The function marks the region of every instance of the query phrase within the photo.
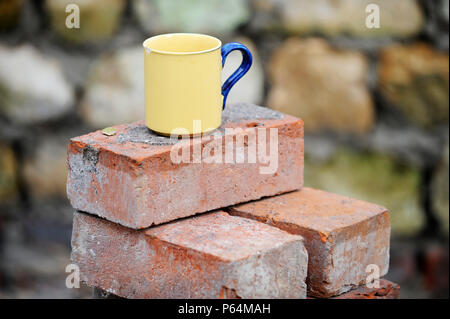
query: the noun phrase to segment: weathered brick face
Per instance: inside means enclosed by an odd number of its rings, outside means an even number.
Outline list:
[[[358,287],[350,291],[337,296],[332,297],[329,299],[398,299],[400,292],[400,286],[397,284],[389,281],[385,279],[380,279],[379,283],[379,287],[369,288],[364,285]],[[120,299],[120,297],[109,293],[103,290],[98,288],[94,288],[93,295],[93,299]],[[307,296],[308,299],[318,299],[315,297]]]
[[[303,123],[300,119],[254,105],[241,104],[233,106],[228,106],[224,115],[224,124],[217,133],[222,134],[219,140],[203,141],[199,138],[193,138],[190,142],[185,140],[180,148],[189,149],[192,160],[197,146],[202,152],[211,147],[211,143],[220,143],[223,153],[238,140],[243,140],[244,163],[210,163],[206,162],[174,163],[171,158],[171,151],[175,140],[151,133],[142,122],[116,126],[115,136],[107,136],[98,131],[72,139],[68,147],[68,171],[67,194],[74,209],[91,213],[131,228],[138,229],[247,201],[299,189],[303,186]],[[258,140],[262,130],[267,131],[265,147],[268,155],[271,142],[269,137],[271,129],[277,129],[277,168],[273,173],[262,174],[260,168],[269,166],[256,155],[256,164],[248,161],[249,141],[253,135]],[[240,132],[226,135],[225,128],[241,128]],[[221,154],[224,161],[226,155]]]
[[[129,298],[306,298],[306,280],[308,257],[301,236],[293,235],[278,229],[252,220],[231,216],[224,212],[215,212],[162,225],[143,230],[133,230],[91,215],[75,212],[74,219],[72,241],[72,259],[80,268],[81,279],[89,285],[119,296]]]
[[[261,221],[292,233],[301,235],[305,239],[305,243],[309,256],[308,275],[307,282],[309,295],[319,297],[329,297],[343,293],[364,283],[373,270],[366,271],[366,267],[373,264],[378,267],[380,277],[387,273],[389,261],[390,225],[389,212],[384,208],[373,204],[326,192],[309,188],[303,188],[302,190],[240,205],[227,209],[231,214]]]
[[[363,285],[348,292],[337,296],[331,298],[333,299],[398,299],[400,292],[400,285],[396,284],[385,279],[379,279],[379,287],[370,288]]]

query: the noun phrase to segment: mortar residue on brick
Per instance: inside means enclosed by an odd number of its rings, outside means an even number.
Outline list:
[[[264,107],[259,106],[247,103],[239,103],[227,106],[223,112],[222,117],[222,123],[225,124],[229,122],[238,122],[242,120],[254,120],[258,119],[275,120],[280,120],[284,117],[283,113]]]
[[[99,150],[96,149],[89,145],[87,145],[83,150],[83,160],[84,160],[88,162],[93,166],[95,166],[97,163],[98,162]]]
[[[245,120],[255,120],[259,119],[274,120],[280,120],[285,116],[281,113],[268,108],[246,103],[238,103],[226,107],[222,115],[222,124],[226,124],[232,122],[237,122]],[[117,142],[122,143],[130,142],[133,143],[142,143],[150,145],[174,145],[179,141],[178,139],[159,135],[147,128],[145,124],[130,124],[126,133],[119,134],[117,138]],[[214,133],[216,134],[223,135],[224,131],[220,129]]]
[[[135,143],[142,143],[152,145],[172,145],[176,144],[179,140],[177,138],[173,138],[159,135],[152,131],[144,124],[129,124],[126,133],[120,133],[117,138],[117,142],[122,143],[130,142]]]

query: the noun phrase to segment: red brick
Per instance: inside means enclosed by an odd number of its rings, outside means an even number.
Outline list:
[[[332,297],[329,299],[398,299],[400,291],[400,286],[397,284],[384,279],[380,279],[379,284],[379,288],[369,288],[364,285],[358,287],[350,291],[337,296]],[[308,299],[317,299],[314,297],[308,297]]]
[[[250,134],[258,134],[256,129],[266,129],[268,141],[269,129],[274,128],[278,130],[278,169],[272,174],[260,174],[260,168],[268,165],[259,161],[255,163],[184,163],[176,164],[171,161],[170,152],[172,145],[155,145],[161,142],[168,143],[174,140],[152,134],[145,126],[143,122],[116,126],[116,136],[107,136],[98,131],[72,139],[68,147],[68,171],[67,192],[69,200],[75,209],[91,213],[134,229],[139,229],[239,203],[298,189],[303,186],[303,123],[300,119],[271,110],[251,105],[241,104],[233,106],[227,106],[228,118],[222,128],[242,128],[243,132],[231,135],[231,140]],[[193,145],[199,145],[203,148],[212,142],[203,141],[199,138],[195,138],[183,144],[193,152]],[[219,141],[225,150],[226,140],[223,135]],[[248,150],[248,142],[244,148]]]
[[[332,299],[398,299],[400,291],[400,286],[397,284],[384,279],[380,279],[379,288],[368,288],[364,285],[361,286],[346,293],[342,294],[338,296],[332,297]]]
[[[400,286],[397,284],[384,279],[380,279],[379,288],[368,288],[364,285],[356,288],[348,292],[344,293],[340,295],[329,298],[330,299],[398,299],[400,291]],[[101,289],[93,288],[93,299],[116,299],[121,298],[113,294],[111,294]],[[319,298],[308,296],[307,299],[317,299]]]
[[[177,221],[143,230],[133,230],[88,214],[75,212],[72,239],[72,259],[80,268],[80,278],[90,286],[99,288],[118,296],[128,298],[306,298],[307,253],[301,237],[252,220],[231,216],[224,212],[215,212]]]
[[[365,202],[310,188],[303,188],[302,190],[236,206],[228,209],[230,214],[258,220],[295,234],[303,236],[309,256],[308,275],[307,282],[309,295],[319,297],[328,297],[341,294],[364,283],[367,276],[373,272],[366,273],[366,267],[372,263],[379,267],[379,276],[386,274],[388,270],[389,258],[390,224],[389,213],[385,208]]]

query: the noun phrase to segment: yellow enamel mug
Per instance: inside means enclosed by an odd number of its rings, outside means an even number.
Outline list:
[[[174,134],[181,135],[206,133],[215,129],[221,125],[221,117],[228,93],[233,85],[247,72],[251,65],[252,59],[251,53],[244,45],[234,42],[222,45],[220,40],[208,35],[185,33],[176,33],[154,36],[144,41],[143,45],[145,52],[145,111],[146,125],[155,132],[166,135]],[[227,56],[232,50],[240,50],[243,56],[242,64],[221,86],[221,71]]]

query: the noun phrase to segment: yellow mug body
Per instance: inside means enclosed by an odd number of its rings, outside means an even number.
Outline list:
[[[145,108],[146,125],[152,130],[159,133],[168,135],[173,134],[179,134],[183,135],[204,133],[218,128],[221,124],[223,96],[221,90],[221,71],[222,67],[221,44],[220,40],[210,36],[198,34],[188,34],[181,33],[161,35],[149,38],[143,44],[145,51]]]

